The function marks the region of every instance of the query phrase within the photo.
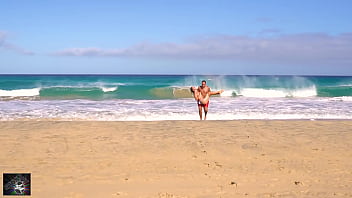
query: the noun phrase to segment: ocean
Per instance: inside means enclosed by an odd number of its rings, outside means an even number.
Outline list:
[[[208,85],[213,91],[222,89],[226,90],[219,96],[211,96],[207,120],[267,119],[352,119],[352,76],[265,76],[227,75],[220,76],[180,75],[0,75],[0,120],[80,120],[125,121],[178,120],[199,120],[198,107],[189,89],[192,86],[199,86],[202,80],[206,80]]]

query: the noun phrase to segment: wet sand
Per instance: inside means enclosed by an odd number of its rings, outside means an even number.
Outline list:
[[[338,121],[334,120],[318,121],[268,121],[264,120],[254,121],[240,120],[242,121],[164,121],[142,122],[108,122],[74,121],[70,122],[54,121],[12,121],[0,122],[0,171],[5,173],[14,172],[30,172],[32,176],[32,197],[142,197],[294,197],[352,197],[352,120]]]

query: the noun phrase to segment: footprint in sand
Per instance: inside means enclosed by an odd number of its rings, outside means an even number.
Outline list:
[[[241,145],[242,149],[249,150],[260,150],[261,149],[260,145],[259,145],[256,143],[245,143],[247,144],[243,144],[242,147]]]

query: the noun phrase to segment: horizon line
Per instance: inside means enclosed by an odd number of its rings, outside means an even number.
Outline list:
[[[307,76],[305,77],[313,76],[317,76],[344,77],[352,77],[352,75],[344,75],[324,74],[162,74],[158,73],[154,74],[142,74],[120,73],[121,74],[115,73],[112,74],[108,73],[0,73],[0,76],[16,76],[14,75],[23,76],[74,76]]]

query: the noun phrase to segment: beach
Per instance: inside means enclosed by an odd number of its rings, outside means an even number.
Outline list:
[[[0,121],[0,168],[2,173],[31,173],[31,191],[32,197],[152,197],[352,197],[352,160],[352,120],[239,120],[235,121],[165,121],[131,122],[79,121]]]

